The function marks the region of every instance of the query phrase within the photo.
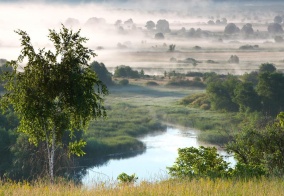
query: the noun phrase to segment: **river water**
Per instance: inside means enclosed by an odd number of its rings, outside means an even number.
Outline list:
[[[95,167],[88,169],[87,173],[82,180],[83,184],[87,186],[91,186],[94,184],[102,182],[115,183],[116,179],[118,175],[124,172],[130,175],[135,173],[139,181],[143,181],[144,180],[149,182],[154,181],[166,179],[169,177],[167,173],[167,168],[173,165],[178,155],[178,148],[192,147],[197,147],[201,145],[197,139],[197,131],[189,128],[168,127],[166,131],[167,132],[157,133],[154,135],[148,135],[140,140],[146,144],[147,149],[145,153],[132,157],[124,159],[112,159],[108,161],[105,165],[99,167]],[[226,156],[225,160],[229,162],[233,165],[236,164],[232,156],[227,156],[226,152],[219,150],[219,153]]]

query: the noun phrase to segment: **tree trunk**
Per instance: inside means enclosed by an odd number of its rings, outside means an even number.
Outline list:
[[[54,181],[54,162],[55,152],[56,148],[55,147],[56,143],[55,142],[56,138],[55,129],[53,129],[51,135],[52,133],[52,141],[51,146],[50,148],[49,142],[49,138],[47,132],[47,130],[45,130],[46,134],[46,141],[48,157],[49,169],[50,181],[53,185]]]

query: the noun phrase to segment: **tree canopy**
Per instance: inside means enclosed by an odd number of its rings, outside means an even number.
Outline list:
[[[49,39],[53,44],[55,53],[50,50],[39,49],[37,53],[31,43],[31,39],[25,31],[17,30],[16,33],[21,36],[21,42],[22,50],[17,60],[7,62],[7,65],[12,67],[13,71],[5,75],[5,82],[4,86],[8,92],[1,97],[1,105],[4,109],[11,105],[14,109],[19,119],[18,131],[25,133],[28,137],[30,142],[37,145],[41,142],[45,142],[48,152],[49,172],[52,182],[54,178],[53,170],[56,147],[62,145],[62,137],[64,133],[68,132],[71,141],[68,143],[69,152],[78,155],[83,155],[84,153],[81,149],[86,143],[81,140],[76,140],[75,131],[86,130],[89,121],[95,118],[105,116],[106,114],[103,104],[103,96],[107,94],[107,88],[98,78],[94,71],[89,66],[88,61],[95,56],[94,52],[83,45],[88,40],[80,35],[80,31],[74,32],[63,26],[59,33],[54,30],[49,30]],[[27,64],[22,66],[25,59],[27,60]]]

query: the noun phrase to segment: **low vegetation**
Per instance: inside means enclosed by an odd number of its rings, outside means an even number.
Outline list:
[[[265,195],[275,196],[282,195],[284,191],[284,185],[283,180],[277,179],[272,179],[263,178],[259,179],[239,180],[217,179],[213,180],[209,179],[191,179],[193,180],[185,179],[182,180],[178,179],[173,179],[160,182],[151,183],[147,182],[141,182],[139,186],[134,185],[118,186],[109,187],[103,184],[100,184],[93,187],[82,187],[69,182],[59,182],[51,186],[43,182],[26,183],[28,182],[18,183],[1,181],[0,192],[1,195],[17,195],[30,196],[34,195],[38,196],[45,195],[87,195],[85,196],[92,195],[180,195],[184,196],[191,195],[214,195],[218,196],[237,195],[252,195],[267,196]]]

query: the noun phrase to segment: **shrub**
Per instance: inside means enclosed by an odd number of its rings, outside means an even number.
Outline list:
[[[127,184],[131,184],[136,182],[138,178],[135,174],[129,175],[123,172],[124,173],[122,173],[116,178],[120,181],[119,182],[124,184],[126,183]]]
[[[125,79],[123,79],[119,81],[119,82],[120,85],[124,85],[125,86],[129,84],[129,80]]]
[[[146,81],[146,86],[159,86],[159,84],[153,81],[148,81],[147,83]]]
[[[223,160],[222,156],[217,153],[217,149],[214,147],[206,147],[201,146],[198,148],[193,147],[178,149],[178,157],[172,167],[168,167],[169,173],[172,177],[184,178],[185,177],[193,178],[205,177],[213,178],[220,177],[224,177],[228,175],[228,165],[230,164]]]

